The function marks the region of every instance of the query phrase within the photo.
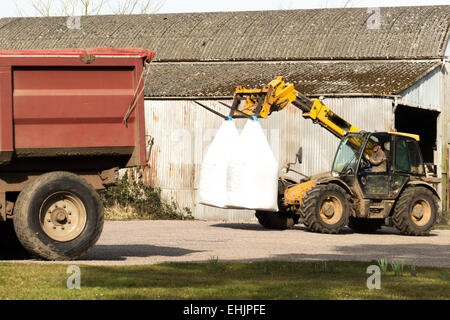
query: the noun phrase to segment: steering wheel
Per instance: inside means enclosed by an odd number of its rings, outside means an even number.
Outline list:
[[[371,167],[371,165],[369,161],[363,157],[360,159],[362,160],[361,163],[361,168],[363,169],[367,169]]]

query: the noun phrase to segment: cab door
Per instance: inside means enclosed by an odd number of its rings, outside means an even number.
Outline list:
[[[392,182],[392,197],[397,197],[403,187],[409,180],[411,175],[418,176],[425,176],[425,170],[421,153],[417,141],[412,138],[398,135],[399,136],[394,136],[394,160]]]
[[[370,134],[361,157],[358,173],[358,182],[363,193],[364,198],[369,199],[388,199],[391,194],[390,186],[391,176],[389,173],[391,168],[391,161],[390,161],[392,153],[391,147],[392,143],[390,134],[383,133]],[[379,146],[383,154],[385,159],[383,162],[376,165],[371,163],[375,157],[374,146]]]

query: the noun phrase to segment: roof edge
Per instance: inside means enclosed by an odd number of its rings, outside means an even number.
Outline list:
[[[242,62],[302,62],[302,61],[306,62],[310,61],[319,62],[336,62],[343,61],[347,62],[354,61],[368,61],[366,62],[375,61],[428,61],[448,59],[450,57],[443,55],[437,56],[429,56],[407,57],[408,56],[400,57],[371,57],[357,58],[335,57],[325,57],[303,58],[283,58],[261,59],[232,59],[226,60],[222,59],[210,60],[206,59],[202,60],[196,59],[182,59],[178,60],[174,59],[153,59],[153,63],[220,63],[227,62],[225,63]]]
[[[328,98],[338,97],[341,98],[356,98],[360,97],[371,98],[386,98],[393,99],[400,98],[400,95],[376,94],[352,93],[325,93],[323,94],[310,94],[305,96],[313,98],[319,97]],[[143,100],[151,100],[155,101],[168,100],[174,100],[172,101],[181,100],[232,100],[234,96],[229,96],[145,96]]]

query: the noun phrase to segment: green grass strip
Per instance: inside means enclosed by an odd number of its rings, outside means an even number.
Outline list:
[[[244,263],[238,262],[222,262],[216,259],[203,263],[173,263],[139,266],[91,266],[79,265],[81,272],[81,290],[68,290],[66,281],[71,275],[67,273],[68,265],[59,264],[17,263],[0,263],[0,300],[19,299],[67,299],[149,299],[156,300],[169,299],[173,300],[184,299],[224,299],[228,300],[251,299],[283,300],[310,299],[318,300],[341,299],[450,299],[450,268],[414,267],[405,265],[402,275],[395,275],[391,267],[381,277],[381,290],[369,290],[365,284],[369,276],[366,272],[368,265],[378,265],[377,261],[369,262],[343,262],[339,261],[317,262],[290,262],[268,261]]]

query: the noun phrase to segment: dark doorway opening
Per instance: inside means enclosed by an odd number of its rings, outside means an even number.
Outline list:
[[[420,140],[419,144],[425,163],[430,164],[436,164],[435,161],[436,140],[437,134],[437,118],[440,112],[410,107],[402,105],[398,105],[395,112],[395,128],[400,132],[416,134],[420,135]]]

